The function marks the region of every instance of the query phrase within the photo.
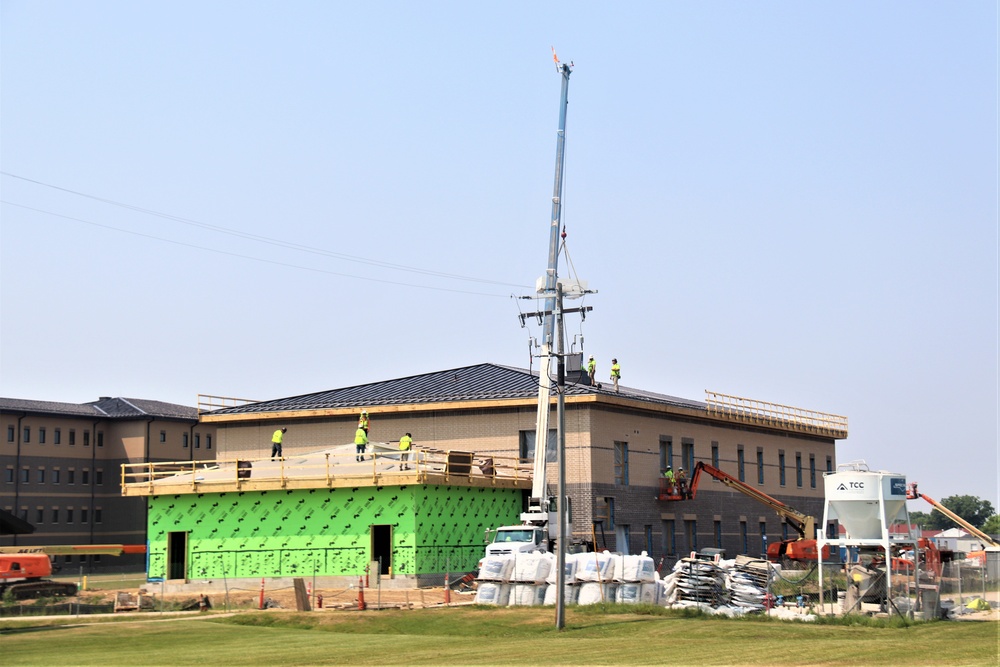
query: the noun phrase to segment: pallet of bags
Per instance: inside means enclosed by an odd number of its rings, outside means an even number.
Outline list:
[[[580,588],[578,584],[567,584],[564,587],[564,604],[577,604]],[[544,605],[555,605],[557,602],[557,585],[553,582],[548,585],[545,592]]]
[[[519,583],[515,583],[510,585],[509,606],[536,606],[544,604],[548,584]]]
[[[541,584],[545,583],[550,573],[554,568],[555,555],[547,552],[533,552],[526,554],[515,554],[512,572],[510,576],[511,581],[519,583],[526,583]]]
[[[477,577],[477,581],[496,581],[505,582],[510,580],[510,576],[513,570],[514,560],[512,554],[506,554],[502,555],[491,555],[484,558]]]
[[[481,582],[478,585],[475,600],[476,604],[500,606],[508,606],[510,594],[510,585],[506,583],[494,582]]]
[[[600,583],[587,581],[580,584],[577,602],[580,605],[584,605],[595,604],[603,602],[614,602],[616,598],[617,584],[613,583]]]
[[[621,582],[644,582],[651,583],[656,581],[656,574],[655,561],[644,551],[639,555],[622,555],[617,563],[615,580]]]
[[[608,551],[579,554],[580,559],[576,574],[577,579],[582,582],[613,582],[615,578],[617,558]]]

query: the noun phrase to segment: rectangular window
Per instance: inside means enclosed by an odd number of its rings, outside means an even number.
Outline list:
[[[67,484],[75,484],[75,469],[71,468],[67,470]]]
[[[759,524],[760,535],[761,541],[761,548],[762,558],[766,558],[767,550],[767,541],[766,522],[762,521]]]
[[[182,436],[182,447],[184,448],[188,448],[189,446],[189,437],[188,433],[183,433]]]
[[[70,524],[73,523],[74,517],[74,508],[70,507],[66,509],[66,523]]]
[[[689,471],[693,471],[695,463],[694,441],[689,438],[684,438],[682,441],[682,467]]]
[[[817,483],[816,476],[816,466],[815,457],[814,453],[809,455],[810,475],[810,484],[811,488],[816,488]]]
[[[644,528],[646,547],[645,549],[648,555],[654,554],[653,547],[653,527],[650,525],[646,525]]]
[[[26,484],[29,482],[30,476],[30,470],[27,466],[21,469],[21,483]]]
[[[746,521],[740,521],[740,530],[742,549],[742,554],[749,554],[748,547],[748,526]]]
[[[629,482],[628,475],[628,443],[615,441],[614,446],[614,461],[615,483],[620,486],[627,486]]]
[[[722,522],[719,520],[714,520],[715,547],[721,549],[722,547]]]
[[[52,507],[51,510],[52,523],[55,524],[59,523],[59,507]]]
[[[696,520],[684,520],[685,528],[685,536],[688,547],[687,551],[689,552],[698,550],[697,539],[697,527]]]
[[[208,450],[212,449],[212,436],[207,434],[206,435],[206,449]]]
[[[160,431],[159,442],[161,443],[165,443],[166,441],[166,433],[165,429]]]
[[[53,484],[60,484],[60,468],[56,468],[51,471],[52,481]]]
[[[37,483],[41,484],[45,484],[45,468],[37,468]]]
[[[103,431],[98,431],[97,434],[97,447],[103,447],[104,445],[104,435]]]
[[[664,550],[665,554],[671,556],[676,555],[676,541],[674,520],[663,520],[662,523],[663,528]]]
[[[832,457],[830,456],[826,456],[826,470],[827,472],[831,472],[833,471],[832,462]]]
[[[779,450],[779,480],[780,486],[784,487],[786,483],[785,454],[783,450]]]
[[[89,485],[89,469],[83,469],[81,472],[81,484],[85,485]]]
[[[22,442],[26,444],[30,442],[30,427],[25,426],[27,427],[23,427]]]
[[[87,428],[83,432],[83,446],[86,447],[90,446],[90,432]]]
[[[61,445],[61,428],[54,428],[53,437],[53,444],[57,445]]]
[[[759,446],[756,453],[757,463],[757,472],[758,484],[760,485],[764,484],[764,456],[763,449]]]
[[[738,445],[738,477],[739,481],[744,482],[745,480],[745,458],[744,449],[743,445]]]
[[[13,483],[15,479],[14,467],[7,467],[5,475],[5,483]]]
[[[98,524],[102,523],[103,515],[102,508],[99,507],[94,509],[94,521]]]
[[[787,541],[789,539],[788,524],[784,522],[782,522],[782,539],[783,541]]]
[[[7,438],[8,442],[15,442],[15,437],[16,433],[14,425],[9,425],[7,431]]]
[[[95,469],[95,485],[103,485],[103,469]]]
[[[614,530],[615,526],[615,508],[614,503],[615,499],[612,497],[605,498],[607,506],[608,530]]]
[[[38,427],[38,444],[46,444],[46,427]]]
[[[661,473],[665,471],[668,466],[672,468],[672,462],[669,455],[669,438],[662,437],[661,435],[659,445],[659,464]]]
[[[89,512],[88,508],[81,508],[80,515],[80,522],[84,524],[88,523],[89,516]]]
[[[719,450],[719,445],[717,441],[713,441],[711,445],[711,463],[714,468],[719,468],[720,461]]]
[[[68,442],[69,446],[75,446],[76,442],[76,436],[75,429],[69,429]]]
[[[521,431],[519,434],[519,450],[521,459],[533,460],[535,456],[536,433],[533,429],[529,431]],[[548,435],[545,451],[546,462],[554,463],[557,459],[558,442],[557,441],[557,431],[554,429],[550,429]]]
[[[796,481],[797,487],[803,487],[802,470],[802,458],[800,452],[796,452],[795,458],[796,474]]]
[[[201,445],[200,434],[195,434],[194,437],[194,447],[200,449]]]
[[[35,523],[44,523],[44,507],[38,507],[36,511],[36,519]]]

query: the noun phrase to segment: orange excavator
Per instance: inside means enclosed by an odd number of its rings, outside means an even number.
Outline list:
[[[71,596],[77,594],[77,584],[70,582],[62,582],[46,579],[53,574],[52,555],[107,555],[140,554],[146,552],[146,545],[54,545],[52,546],[22,546],[0,547],[0,596],[9,595],[16,599],[62,596]]]
[[[695,466],[689,485],[677,481],[664,478],[660,480],[659,500],[676,501],[695,498],[702,473],[707,474],[733,489],[770,508],[798,533],[799,538],[770,543],[767,548],[768,560],[776,563],[784,561],[816,561],[818,557],[818,549],[815,537],[815,519],[796,510],[774,498],[707,463],[700,461]],[[830,547],[825,546],[823,555],[824,561],[830,560]]]

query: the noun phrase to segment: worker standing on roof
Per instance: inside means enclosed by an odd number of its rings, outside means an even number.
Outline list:
[[[587,370],[589,377],[589,381],[592,386],[596,384],[595,380],[596,368],[596,362],[594,356],[590,354],[587,366]]]
[[[366,435],[369,433],[370,422],[367,410],[363,409],[360,414],[359,418],[358,427],[359,428],[364,430]]]
[[[612,358],[611,375],[611,379],[614,384],[614,389],[617,394],[619,391],[619,382],[621,375],[620,366],[618,363],[616,358]]]
[[[400,470],[409,470],[408,462],[410,450],[412,446],[412,436],[408,431],[404,436],[400,438],[399,444],[399,448],[401,452],[400,459],[401,463]]]
[[[356,456],[356,461],[360,462],[364,460],[364,455],[368,442],[367,432],[359,426],[355,434]]]
[[[283,457],[282,449],[283,435],[288,429],[284,427],[279,429],[278,429],[273,433],[272,440],[272,446],[271,459]]]

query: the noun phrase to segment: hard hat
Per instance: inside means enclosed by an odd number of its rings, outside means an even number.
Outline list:
[[[361,414],[367,415],[365,414],[367,414],[367,410],[362,410]]]
[[[593,355],[589,355],[589,358],[592,359],[595,357]]]
[[[668,465],[666,468],[667,470],[671,470],[672,468],[673,467]]]
[[[681,467],[678,468],[679,471],[683,471],[683,468]]]
[[[281,430],[283,431],[281,432],[285,432],[287,431],[287,427],[283,427]]]

